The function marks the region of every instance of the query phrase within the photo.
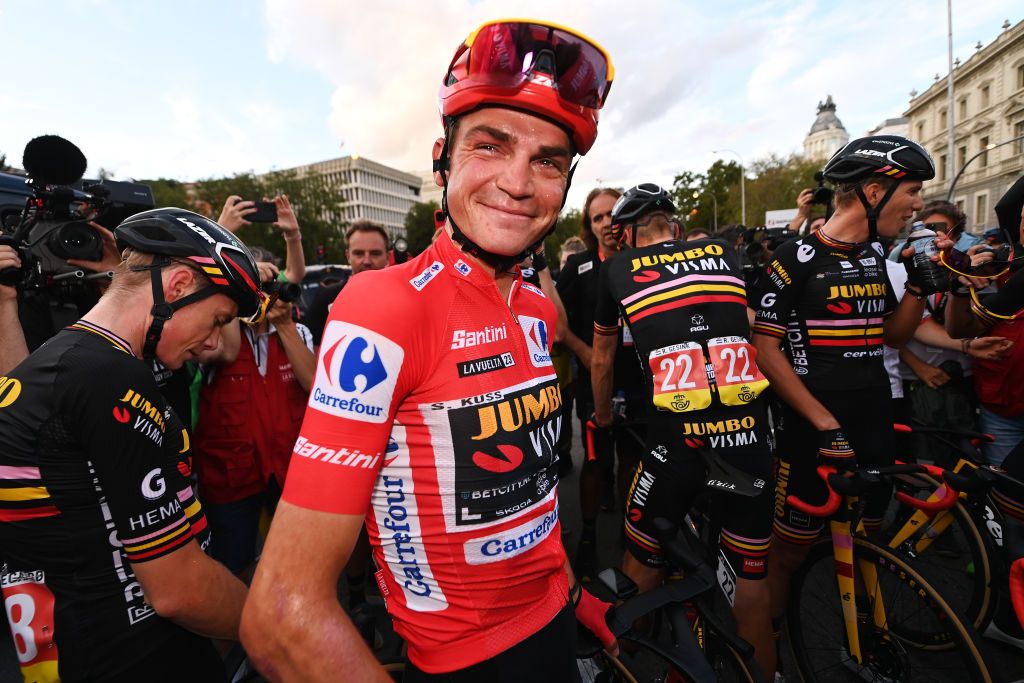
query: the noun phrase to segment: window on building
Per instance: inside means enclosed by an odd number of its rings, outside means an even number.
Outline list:
[[[944,181],[947,177],[947,155],[944,154],[939,156],[939,179]]]
[[[965,97],[959,101],[958,114],[959,119],[962,123],[967,117],[968,105],[968,99],[969,98]]]
[[[939,121],[939,129],[946,129],[948,125],[947,112],[944,110],[940,112]]]
[[[957,148],[956,167],[958,169],[963,169],[966,162],[967,154],[967,149],[966,144]]]
[[[1017,75],[1017,89],[1024,88],[1024,64],[1020,64],[1016,69]]]
[[[954,201],[957,208],[960,212],[964,212],[965,205],[965,201],[962,199],[958,199]]]
[[[1024,153],[1024,121],[1021,121],[1014,124],[1014,138],[1017,138],[1015,147],[1018,154]]]
[[[916,126],[916,137],[918,141],[924,140],[924,122],[918,122]]]
[[[983,226],[987,224],[987,202],[988,198],[987,194],[976,194],[975,220],[976,225]]]
[[[990,106],[990,86],[986,85],[981,88],[981,108],[984,109]]]
[[[980,168],[984,168],[988,166],[988,148],[990,138],[988,136],[980,138],[980,154],[978,162]]]

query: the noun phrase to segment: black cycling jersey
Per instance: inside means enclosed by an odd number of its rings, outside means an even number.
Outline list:
[[[705,239],[685,242],[673,240],[623,252],[608,259],[601,268],[598,300],[594,322],[594,334],[616,334],[620,317],[630,329],[647,383],[650,425],[645,451],[629,492],[625,525],[626,545],[637,560],[653,568],[663,564],[653,520],[661,515],[680,522],[704,480],[704,464],[686,443],[689,437],[698,437],[729,462],[761,480],[763,494],[740,505],[731,500],[716,500],[713,509],[721,528],[720,576],[763,579],[771,532],[770,439],[765,401],[756,398],[769,384],[756,366],[756,352],[747,339],[750,332],[745,289],[737,253],[720,240]]]
[[[808,388],[826,391],[868,388],[876,388],[888,395],[890,383],[883,363],[884,319],[894,311],[897,303],[883,261],[883,248],[878,242],[853,244],[832,240],[820,231],[778,246],[762,280],[753,332],[785,340],[786,351],[794,370]]]
[[[603,264],[596,249],[570,255],[559,275],[557,289],[566,311],[569,329],[586,344],[593,345],[594,317],[598,298],[599,274]],[[620,325],[613,383],[614,388],[625,393],[631,413],[639,414],[644,390],[643,376],[637,367],[633,341],[628,328]],[[586,414],[580,413],[582,419],[588,418],[593,405],[590,375],[589,371],[581,366],[577,378],[576,395],[580,409],[585,410]]]
[[[211,680],[222,676],[219,660],[209,641],[157,615],[146,599],[131,565],[161,557],[196,539],[204,547],[209,539],[205,518],[187,479],[191,468],[188,434],[159,391],[150,367],[133,356],[130,346],[106,329],[81,321],[59,333],[0,381],[0,552],[5,564],[0,580],[15,645],[26,680],[168,680]]]

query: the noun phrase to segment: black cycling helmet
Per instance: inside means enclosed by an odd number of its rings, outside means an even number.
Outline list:
[[[620,241],[626,225],[635,224],[639,219],[648,214],[657,211],[662,211],[674,216],[676,212],[676,207],[669,192],[658,185],[653,183],[642,183],[626,191],[616,202],[612,210],[611,221],[611,234]],[[634,231],[633,237],[634,247],[636,235]]]
[[[900,183],[892,184],[877,206],[871,206],[863,192],[860,183],[877,173],[901,181],[925,181],[935,178],[935,165],[929,153],[918,143],[902,136],[894,135],[879,135],[853,140],[836,152],[823,168],[823,177],[839,186],[853,186],[867,214],[871,242],[877,238],[877,217]]]
[[[143,356],[152,360],[164,324],[179,308],[216,294],[223,294],[237,303],[239,317],[254,320],[266,311],[267,298],[260,289],[260,278],[256,263],[246,246],[231,233],[204,216],[179,208],[161,208],[135,214],[116,226],[114,233],[119,251],[128,248],[154,255],[154,261],[148,265],[135,267],[134,270],[150,270],[154,303],[151,313],[154,319],[147,333]],[[171,303],[165,302],[160,270],[173,263],[171,256],[193,262],[195,269],[201,271],[212,284]]]

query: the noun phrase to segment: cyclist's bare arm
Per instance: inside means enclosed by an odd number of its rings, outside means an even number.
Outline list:
[[[907,293],[899,303],[892,315],[887,318],[883,325],[885,344],[893,348],[901,348],[912,338],[921,320],[924,310],[925,302]]]
[[[158,614],[196,633],[218,639],[238,640],[239,623],[246,596],[246,586],[223,565],[206,555],[194,540],[169,554],[149,561],[132,563],[132,568],[146,595],[146,599]]]
[[[246,650],[263,674],[272,681],[300,681],[304,682],[345,680],[387,683],[391,680],[377,662],[340,606],[336,593],[337,581],[356,542],[364,517],[307,510],[282,500],[277,509],[251,588],[242,618],[241,637]]]
[[[595,408],[595,414],[598,424],[605,426],[612,423],[611,403],[613,378],[614,359],[618,341],[617,335],[605,335],[594,333],[593,344],[591,358],[591,376],[593,397]]]
[[[818,430],[836,429],[840,427],[834,416],[811,394],[793,370],[789,361],[780,347],[781,340],[770,336],[754,333],[751,340],[757,351],[757,365],[769,381],[772,387],[782,400],[799,412]]]

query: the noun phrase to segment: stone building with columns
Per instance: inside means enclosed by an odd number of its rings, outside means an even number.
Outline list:
[[[836,106],[830,94],[826,100],[818,103],[816,119],[804,141],[804,156],[808,159],[816,161],[826,161],[839,149],[849,141],[850,137],[842,123],[836,115]]]

